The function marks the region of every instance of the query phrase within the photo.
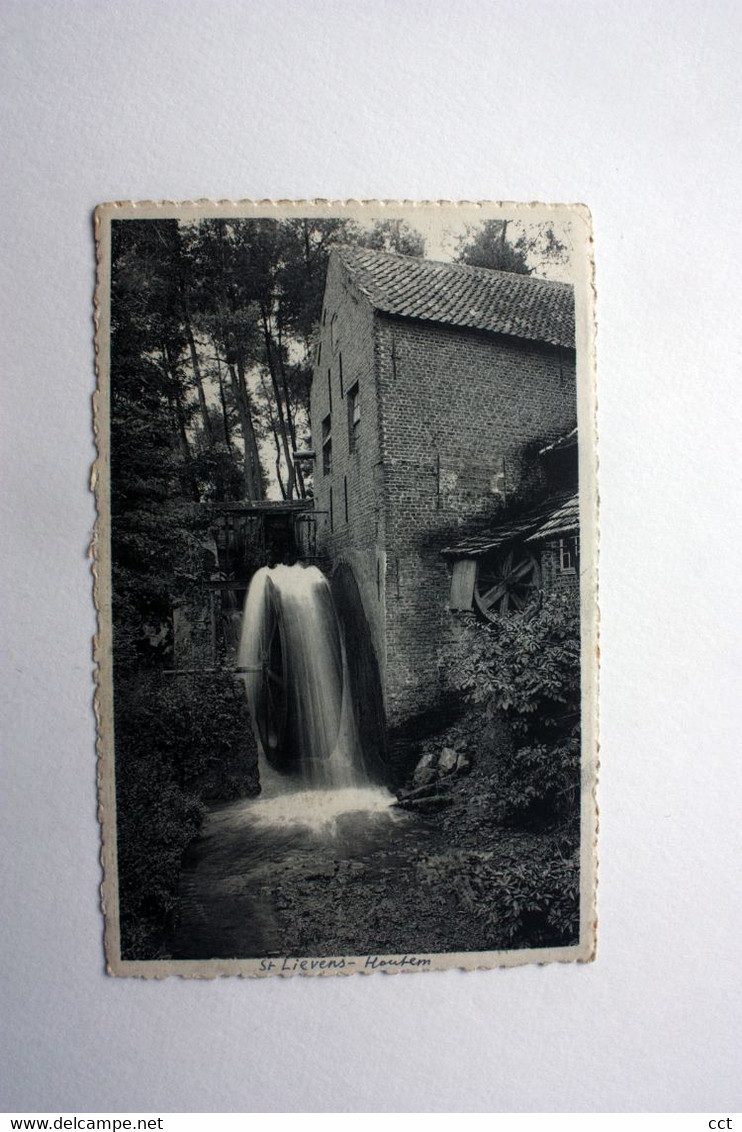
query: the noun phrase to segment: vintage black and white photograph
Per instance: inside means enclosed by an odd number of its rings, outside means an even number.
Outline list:
[[[597,545],[592,246],[589,214],[583,206],[465,204],[315,203],[104,205],[97,210],[96,578],[100,803],[108,970],[115,975],[292,975],[487,967],[594,957],[597,722]]]

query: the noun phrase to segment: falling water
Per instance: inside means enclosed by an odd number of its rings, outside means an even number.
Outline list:
[[[393,796],[384,787],[372,784],[365,775],[354,717],[343,636],[327,580],[315,566],[279,566],[259,570],[253,578],[246,598],[238,657],[259,747],[260,796],[212,806],[184,871],[178,917],[168,946],[177,958],[281,955],[293,950],[302,953],[358,954],[369,945],[365,927],[355,937],[342,912],[342,895],[362,877],[377,893],[400,863],[400,846],[414,842],[416,851],[426,830],[413,815],[393,806]]]
[[[246,598],[238,663],[244,676],[253,723],[260,746],[261,798],[250,805],[253,818],[275,824],[300,823],[314,828],[332,825],[339,815],[355,811],[378,812],[388,809],[391,798],[387,791],[369,784],[363,767],[352,704],[344,645],[328,581],[317,567],[297,565],[261,569],[254,575]]]

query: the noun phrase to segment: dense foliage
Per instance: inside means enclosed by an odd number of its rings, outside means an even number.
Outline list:
[[[459,686],[476,703],[486,703],[504,715],[517,735],[532,738],[562,732],[567,722],[573,722],[579,711],[580,646],[578,613],[573,603],[565,596],[554,594],[520,612],[513,612],[489,622],[482,622],[472,617],[469,621],[470,632],[463,637],[452,664]]]
[[[255,744],[240,686],[224,673],[175,680],[152,672],[124,678],[117,687],[115,712],[118,851],[122,953],[131,958],[153,957],[161,947],[167,916],[174,906],[182,853],[200,828],[205,800],[234,798],[258,792]]]
[[[579,924],[580,711],[580,640],[578,611],[565,596],[553,595],[521,612],[514,612],[487,623],[468,618],[450,662],[451,676],[472,705],[464,740],[476,752],[473,776],[460,789],[462,808],[446,815],[447,834],[453,843],[469,849],[468,868],[474,890],[492,898],[477,908],[506,946],[540,946],[565,944],[576,940]],[[531,838],[525,853],[522,838]]]
[[[484,623],[472,618],[450,663],[457,685],[474,703],[484,705],[490,715],[495,713],[508,722],[514,741],[508,750],[502,752],[497,769],[497,812],[503,820],[523,821],[529,818],[542,821],[574,813],[579,793],[580,637],[578,611],[565,596],[554,594],[527,609]]]

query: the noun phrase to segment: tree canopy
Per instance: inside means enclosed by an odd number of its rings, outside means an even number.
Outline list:
[[[425,254],[424,236],[403,219],[384,219],[366,227],[345,218],[303,218],[289,219],[127,219],[112,222],[111,351],[112,508],[115,581],[120,611],[130,608],[133,619],[158,615],[198,571],[188,563],[198,559],[204,527],[202,504],[264,498],[271,493],[291,500],[311,494],[311,479],[294,456],[308,441],[311,356],[319,322],[328,260],[333,246],[349,244],[410,255]],[[540,255],[552,261],[566,250],[549,225],[518,226],[489,220],[460,237],[457,261],[527,274]],[[133,621],[129,632],[119,631],[119,644],[135,649],[137,629]]]
[[[539,222],[526,225],[522,222],[510,222],[506,220],[489,220],[475,226],[467,226],[467,230],[458,240],[456,262],[474,266],[521,274],[541,273],[546,270],[566,263],[568,256],[567,245],[556,232],[551,222]]]

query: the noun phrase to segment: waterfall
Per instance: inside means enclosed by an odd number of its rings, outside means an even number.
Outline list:
[[[245,682],[252,719],[261,749],[261,782],[274,788],[270,792],[281,792],[281,781],[287,774],[299,779],[305,789],[337,790],[366,786],[353,712],[344,644],[327,579],[317,567],[298,564],[262,568],[254,575],[246,597],[238,661]]]

